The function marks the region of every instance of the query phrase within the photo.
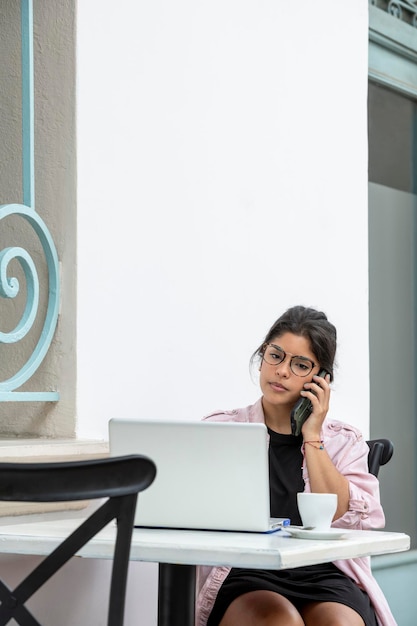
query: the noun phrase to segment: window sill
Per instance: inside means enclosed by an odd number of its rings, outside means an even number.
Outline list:
[[[5,438],[0,440],[0,462],[48,462],[71,461],[108,457],[109,451],[108,442],[92,440],[62,439],[27,439]],[[52,511],[77,510],[85,508],[89,502],[81,501],[77,502],[41,503],[28,503],[0,502],[0,517],[41,513]]]

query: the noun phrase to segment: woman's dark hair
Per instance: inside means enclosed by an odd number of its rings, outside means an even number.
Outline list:
[[[320,368],[324,368],[330,375],[333,381],[333,369],[336,350],[337,335],[335,326],[328,321],[327,317],[324,313],[311,308],[300,306],[295,306],[290,308],[282,315],[276,321],[269,330],[264,340],[257,350],[252,355],[251,362],[258,357],[262,358],[266,344],[273,339],[282,335],[287,332],[304,337],[310,341],[312,351],[320,364]]]

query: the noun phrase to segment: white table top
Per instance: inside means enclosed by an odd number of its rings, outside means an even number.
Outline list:
[[[380,531],[347,531],[344,538],[328,540],[295,539],[283,530],[272,534],[161,529],[134,529],[131,550],[131,559],[140,561],[200,565],[219,565],[279,569],[360,556],[383,554],[408,550],[410,546],[410,539],[406,534]],[[81,522],[79,513],[60,512],[0,519],[0,553],[43,555],[48,554]],[[116,528],[112,522],[80,551],[78,555],[90,558],[112,558]]]

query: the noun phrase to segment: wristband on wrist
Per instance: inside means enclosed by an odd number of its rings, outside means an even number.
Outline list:
[[[323,440],[315,440],[311,441],[305,441],[303,442],[303,446],[305,446],[307,444],[317,449],[322,450],[324,449]],[[319,444],[320,445],[315,445],[315,444]]]

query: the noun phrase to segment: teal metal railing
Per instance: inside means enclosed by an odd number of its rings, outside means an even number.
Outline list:
[[[27,222],[33,230],[41,244],[45,256],[48,274],[48,301],[42,329],[34,350],[21,368],[6,380],[0,382],[0,401],[57,401],[60,395],[55,391],[19,391],[20,387],[31,378],[42,362],[48,351],[55,332],[59,310],[60,289],[58,256],[53,240],[45,223],[37,213],[35,209],[34,140],[34,70],[33,47],[33,0],[21,0],[21,32],[22,80],[22,164],[23,204],[9,204],[0,206],[0,222],[7,217],[14,216]],[[23,271],[26,287],[26,302],[20,319],[14,328],[7,332],[0,331],[0,343],[14,344],[22,340],[32,328],[37,317],[39,306],[39,278],[35,264],[30,254],[21,247],[13,246],[0,250],[0,298],[15,298],[21,289],[18,277],[8,275],[12,261],[17,261]]]
[[[417,0],[369,0],[370,4],[379,8],[385,11],[394,17],[399,19],[409,24],[414,27],[417,27]]]

